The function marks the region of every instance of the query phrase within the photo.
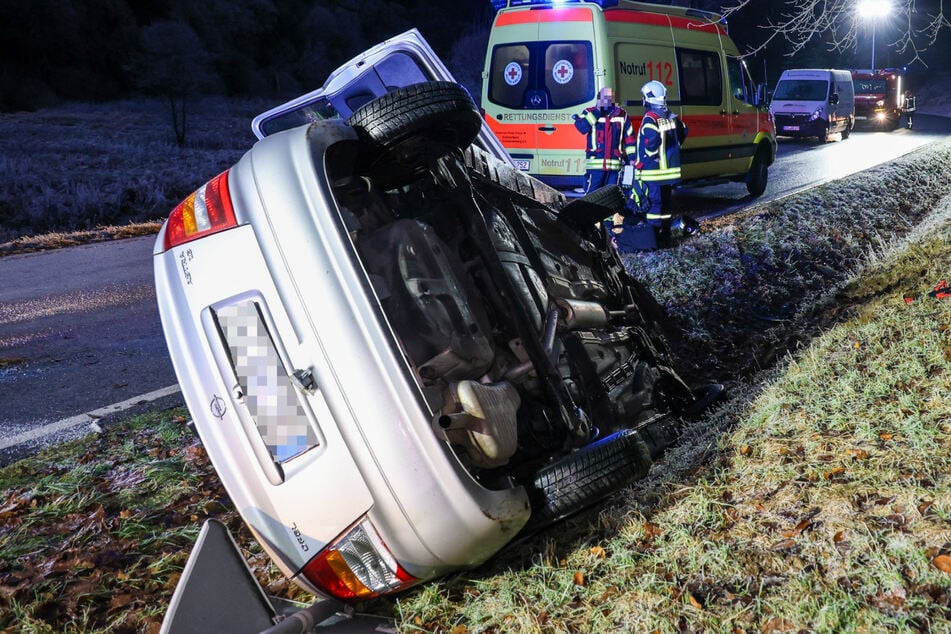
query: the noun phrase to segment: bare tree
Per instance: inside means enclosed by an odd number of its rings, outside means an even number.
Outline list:
[[[211,59],[199,37],[191,27],[185,23],[172,21],[158,21],[142,30],[142,55],[137,65],[139,85],[145,89],[166,98],[170,108],[171,120],[177,144],[181,147],[185,145],[187,129],[187,103],[189,98],[215,87],[219,82],[212,70]]]
[[[830,51],[845,51],[855,47],[869,20],[878,18],[864,18],[859,11],[860,2],[853,0],[786,0],[780,4],[773,3],[765,13],[761,27],[769,31],[765,40],[747,54],[752,54],[763,50],[772,41],[782,37],[787,43],[787,56],[797,53],[812,41],[825,41]],[[923,53],[935,43],[941,31],[951,25],[943,7],[943,0],[924,2],[917,0],[881,0],[889,4],[889,20],[893,26],[898,25],[898,38],[888,43],[900,54],[907,55],[908,63],[919,61],[924,64]],[[767,3],[754,0],[741,0],[722,6],[721,12],[726,18],[739,12],[750,13],[759,10]]]

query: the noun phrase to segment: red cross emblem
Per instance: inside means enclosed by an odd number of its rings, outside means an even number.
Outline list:
[[[574,72],[574,68],[570,61],[564,59],[557,61],[552,70],[552,75],[555,81],[560,84],[566,84],[572,79]]]

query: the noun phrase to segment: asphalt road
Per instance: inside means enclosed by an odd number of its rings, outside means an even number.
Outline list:
[[[156,306],[151,259],[153,236],[66,248],[58,250],[0,258],[0,450],[0,464],[50,441],[88,432],[90,424],[105,415],[114,405],[177,383],[166,349]],[[34,430],[76,416],[72,431],[6,446]],[[104,409],[84,418],[77,415]]]
[[[154,294],[151,257],[152,237],[66,248],[55,251],[0,258],[0,465],[33,451],[41,445],[89,433],[94,424],[108,425],[111,413],[181,403],[161,330]],[[768,187],[761,200],[772,200],[868,168],[951,134],[951,119],[918,115],[914,131],[902,129],[891,132],[854,132],[849,139],[824,144],[781,137],[777,161],[771,169]],[[700,217],[730,213],[752,203],[743,183],[701,188],[684,188],[674,193],[674,204],[682,211]]]

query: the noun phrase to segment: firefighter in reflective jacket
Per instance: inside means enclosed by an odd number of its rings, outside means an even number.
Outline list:
[[[596,105],[586,109],[581,115],[574,115],[574,124],[580,133],[587,135],[586,156],[586,194],[604,186],[618,183],[620,170],[626,162],[629,153],[633,153],[635,137],[628,113],[614,101],[613,88],[605,87],[599,91]]]
[[[681,180],[680,145],[688,135],[686,125],[666,108],[666,88],[659,81],[649,81],[642,87],[643,103],[646,110],[636,137],[636,152],[629,158],[635,169],[634,176],[637,182],[630,192],[631,200],[627,208],[632,212],[625,220],[625,224],[633,223],[643,217],[654,228],[658,246],[669,246],[672,220],[669,205],[672,186]]]

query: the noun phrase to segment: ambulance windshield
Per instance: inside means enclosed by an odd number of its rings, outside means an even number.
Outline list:
[[[594,98],[594,79],[591,43],[586,41],[568,42],[547,41],[503,44],[493,47],[490,65],[488,98],[495,104],[512,109],[557,109],[573,107],[587,102]]]

